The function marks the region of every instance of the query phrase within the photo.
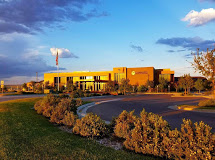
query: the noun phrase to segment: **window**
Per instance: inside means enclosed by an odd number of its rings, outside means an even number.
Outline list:
[[[58,77],[54,77],[54,83],[58,83]],[[59,77],[59,83],[61,83],[61,77]]]
[[[170,74],[160,74],[159,77],[159,82],[161,78],[162,80],[162,78],[168,81],[169,83],[170,81]]]
[[[67,83],[69,80],[73,80],[73,77],[67,77]]]
[[[94,80],[100,80],[100,76],[94,76]]]
[[[85,80],[86,78],[86,76],[80,76],[80,80]]]

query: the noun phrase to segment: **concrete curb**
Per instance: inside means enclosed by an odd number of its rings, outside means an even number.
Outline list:
[[[178,106],[176,105],[172,106],[167,107],[174,110],[181,110],[193,112],[206,113],[208,113],[215,114],[215,110],[201,109],[190,108],[178,109]]]
[[[86,116],[87,112],[88,109],[99,104],[106,103],[114,101],[118,101],[124,99],[122,98],[118,98],[116,99],[108,100],[104,101],[96,102],[89,103],[78,107],[77,112],[79,118],[81,118],[85,116]],[[106,124],[110,124],[110,121],[105,121]]]

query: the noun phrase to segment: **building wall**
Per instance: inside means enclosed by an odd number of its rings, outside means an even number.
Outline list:
[[[127,68],[127,79],[131,80],[130,81],[130,84],[133,85],[145,85],[148,80],[150,81],[154,81],[154,67],[143,67],[139,68]]]
[[[108,81],[114,81],[120,84],[121,79],[129,79],[131,85],[145,85],[148,80],[152,81],[156,84],[159,80],[159,75],[164,74],[164,75],[169,74],[171,74],[169,76],[173,75],[174,78],[174,72],[169,69],[163,69],[155,70],[154,67],[145,67],[133,68],[119,67],[115,67],[117,68],[113,68],[113,71],[93,72],[81,72],[83,71],[77,72],[63,73],[59,73],[60,81],[60,86],[66,86],[69,79],[72,79],[73,83],[82,89],[87,89],[99,91],[97,90],[104,90],[106,86],[105,86]],[[48,83],[52,86],[57,86],[57,80],[58,74],[56,73],[45,73],[44,76],[44,82],[50,81]]]

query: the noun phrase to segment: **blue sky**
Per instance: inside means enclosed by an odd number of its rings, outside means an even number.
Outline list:
[[[80,70],[91,71],[95,71],[112,70],[113,67],[144,67],[153,66],[156,68],[170,68],[175,71],[175,76],[180,76],[186,73],[193,75],[200,75],[194,72],[190,63],[193,58],[189,55],[198,47],[204,50],[209,47],[213,47],[215,33],[214,29],[215,23],[215,0],[155,0],[150,1],[140,0],[107,0],[103,1],[93,0],[76,0],[72,1],[62,0],[31,0],[27,1],[21,0],[13,1],[0,0],[0,68],[0,79],[5,80],[7,84],[14,83],[22,83],[31,80],[35,80],[36,71],[38,72],[41,80],[44,72],[53,72],[56,70],[55,59],[55,53],[51,53],[50,48],[58,48],[61,52],[59,60],[59,65],[62,70],[67,72]],[[14,8],[14,12],[7,11]]]

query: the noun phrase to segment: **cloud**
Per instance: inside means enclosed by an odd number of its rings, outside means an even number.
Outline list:
[[[60,58],[79,58],[79,57],[75,55],[71,52],[70,53],[69,49],[61,48],[50,48],[50,50],[52,54],[52,56],[56,56],[57,54],[57,50],[58,52],[58,54]]]
[[[172,53],[176,52],[173,50],[168,50],[167,52]]]
[[[58,22],[80,22],[89,20],[90,18],[107,16],[106,12],[100,12],[92,7],[98,4],[100,0],[26,0],[11,0],[0,0],[0,32],[5,33],[11,33],[15,32],[22,33],[31,33],[41,32],[44,27],[56,27],[60,26]]]
[[[134,45],[130,45],[130,47],[134,50],[138,52],[143,52],[143,50],[141,46]]]
[[[201,2],[215,2],[215,0],[198,0]]]
[[[0,41],[0,69],[1,67],[0,74],[0,78],[8,78],[16,76],[34,76],[36,72],[41,73],[47,72],[49,71],[56,70],[56,68],[57,67],[48,65],[39,54],[40,52],[39,48],[35,47],[36,43],[37,45],[37,40],[33,37],[29,35],[21,34],[6,34],[1,36],[5,37],[9,37],[8,39],[6,38],[1,38]],[[60,69],[64,69],[66,68],[62,68]]]
[[[182,52],[187,50],[182,49],[184,50],[167,50],[167,52],[171,53],[178,52]]]
[[[186,21],[189,22],[189,26],[193,26],[195,27],[204,25],[210,22],[215,21],[215,9],[211,8],[207,9],[203,9],[199,12],[198,12],[194,10],[190,11],[182,20],[182,21]]]
[[[198,48],[200,48],[200,50],[207,50],[205,49],[210,48],[214,46],[215,40],[203,40],[202,38],[198,37],[188,38],[180,37],[177,37],[173,38],[162,38],[158,40],[157,40],[156,44],[162,44],[167,45],[173,47],[180,47],[185,48],[180,51],[185,51],[183,50],[186,49],[191,51],[195,51]],[[179,51],[181,50],[177,50]]]

